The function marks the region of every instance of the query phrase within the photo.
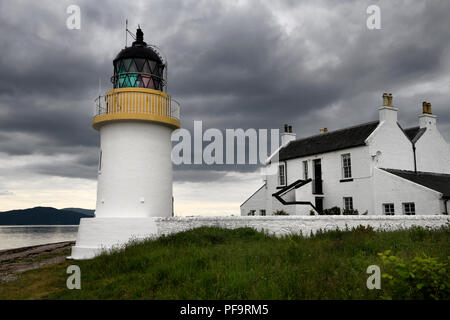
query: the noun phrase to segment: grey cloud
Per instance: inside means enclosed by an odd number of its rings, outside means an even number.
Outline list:
[[[232,5],[225,1],[159,1],[133,4],[117,1],[104,2],[78,1],[82,11],[82,30],[74,31],[65,30],[65,8],[71,1],[45,2],[38,7],[31,2],[1,2],[0,7],[0,79],[0,152],[12,155],[29,154],[78,154],[73,163],[50,165],[33,164],[26,169],[36,173],[96,179],[99,134],[90,127],[93,99],[98,93],[98,81],[100,76],[103,91],[110,88],[113,56],[124,46],[124,20],[128,16],[131,30],[139,23],[143,26],[146,41],[158,44],[169,58],[169,91],[182,105],[182,125],[189,129],[193,120],[203,120],[205,128],[281,128],[283,123],[290,122],[299,136],[315,135],[319,127],[327,127],[331,130],[376,119],[382,92],[393,92],[396,105],[400,108],[399,118],[403,126],[416,126],[421,100],[431,101],[443,136],[450,141],[449,92],[431,89],[420,92],[407,90],[421,84],[448,81],[450,57],[450,3],[446,1],[423,2],[419,1],[378,1],[382,11],[382,30],[369,31],[366,27],[366,8],[374,1],[277,1],[277,7],[290,12],[305,5],[317,8],[318,15],[301,22],[288,34],[275,16],[269,2],[255,1],[243,6]],[[203,181],[226,178],[226,171],[251,172],[254,166],[196,166],[174,166],[174,178],[178,181]],[[328,13],[325,20],[320,12]],[[409,92],[402,96],[395,92]]]

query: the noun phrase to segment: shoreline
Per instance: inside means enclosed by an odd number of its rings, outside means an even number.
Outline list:
[[[75,241],[63,241],[65,242],[60,242],[38,245],[9,249],[0,250],[0,282],[8,282],[17,279],[18,275],[23,272],[39,268],[46,265],[58,263],[65,261],[68,255],[66,251],[75,245]]]

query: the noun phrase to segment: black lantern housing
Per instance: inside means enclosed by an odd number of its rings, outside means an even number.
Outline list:
[[[114,88],[138,87],[164,91],[166,86],[166,81],[164,74],[165,65],[160,56],[153,48],[148,46],[143,40],[143,32],[139,27],[136,32],[136,41],[133,42],[131,47],[127,47],[120,51],[113,62],[114,66],[114,76],[111,78]]]

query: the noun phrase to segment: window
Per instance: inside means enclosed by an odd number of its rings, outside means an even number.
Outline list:
[[[413,202],[409,202],[407,203],[403,203],[403,213],[406,215],[415,215],[415,203]]]
[[[279,184],[280,186],[284,186],[286,184],[285,171],[285,166],[286,165],[282,164],[280,165],[279,166]]]
[[[353,210],[353,201],[352,197],[345,197],[343,198],[344,202],[344,209],[347,210]]]
[[[341,154],[342,162],[342,175],[343,179],[349,179],[352,177],[351,168],[351,161],[350,154],[343,154],[342,156]]]
[[[262,216],[266,216],[266,210],[261,209],[260,211],[260,215]]]
[[[385,203],[387,204],[383,204],[383,214],[388,215],[394,215],[395,211],[394,208],[394,204],[392,203]]]
[[[249,211],[248,216],[254,216],[256,212],[256,210],[250,210],[250,213]]]
[[[303,161],[303,176],[304,180],[307,180],[308,178],[308,161]]]
[[[102,166],[102,150],[100,150],[99,157],[99,162],[98,171],[101,172]]]

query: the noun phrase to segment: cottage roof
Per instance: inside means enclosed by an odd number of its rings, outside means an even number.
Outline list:
[[[378,125],[380,121],[374,121],[346,128],[328,132],[293,141],[284,147],[280,149],[279,156],[280,161],[303,157],[335,151],[360,146],[365,145],[365,141]],[[413,127],[412,128],[402,129],[407,137],[414,143],[418,140],[425,130],[425,128]]]

